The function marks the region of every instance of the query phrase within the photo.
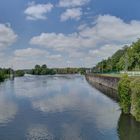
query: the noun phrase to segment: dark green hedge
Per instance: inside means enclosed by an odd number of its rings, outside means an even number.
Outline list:
[[[131,108],[131,114],[135,117],[137,121],[140,121],[140,79],[136,79],[132,81],[131,84],[131,93],[132,91],[131,96],[132,100],[131,101],[131,105],[132,103]]]
[[[131,103],[131,91],[130,84],[130,80],[127,75],[124,75],[121,79],[118,85],[118,90],[120,102],[120,105],[124,113],[130,113]]]

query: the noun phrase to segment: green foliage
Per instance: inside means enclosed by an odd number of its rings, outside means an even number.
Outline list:
[[[123,64],[125,63],[122,64],[121,59],[124,55],[128,48],[128,46],[124,46],[123,49],[118,50],[114,55],[113,53],[112,57],[109,57],[109,58],[98,63],[93,69],[94,72],[98,72],[98,73],[102,72],[106,73],[111,72],[116,72],[120,70],[122,70],[122,65],[125,65]]]
[[[34,69],[33,68],[31,72],[30,73],[30,74],[37,75],[51,75],[55,74],[55,70],[54,69],[50,69],[46,67],[48,66],[44,64],[45,65],[39,66],[41,65],[36,65]]]
[[[137,121],[140,121],[140,79],[135,79],[135,80],[131,82],[131,88],[132,94],[132,98],[131,105],[132,103],[131,111],[132,115],[136,118]]]
[[[120,102],[120,105],[124,113],[130,113],[131,101],[131,93],[130,84],[130,80],[127,75],[124,75],[120,81],[118,85],[118,89]]]
[[[107,59],[100,62],[96,65],[97,66],[93,68],[94,72],[114,72],[122,70],[140,70],[140,38],[139,40],[133,43],[131,44],[133,45],[128,46],[124,46],[123,49],[118,50],[117,52]]]
[[[45,65],[39,66],[41,65],[36,65],[34,69],[32,69],[29,73],[28,71],[29,74],[38,75],[47,75],[62,74],[78,74],[79,73],[84,75],[85,74],[87,69],[85,68],[69,68],[71,67],[65,68],[55,68],[51,69],[46,66],[48,65],[43,64]]]
[[[0,82],[4,81],[5,77],[6,76],[2,73],[4,72],[0,72]]]
[[[10,70],[12,69],[8,69],[2,68],[4,69],[0,68],[0,82],[2,82],[7,78],[8,78],[10,74]]]
[[[57,68],[56,71],[57,74],[74,74],[78,73],[78,69],[76,68]]]
[[[16,71],[15,72],[15,76],[20,77],[24,76],[25,72],[22,70],[18,70]]]

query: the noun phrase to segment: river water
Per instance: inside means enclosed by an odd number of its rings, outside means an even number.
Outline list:
[[[12,81],[8,80],[0,84],[0,140],[140,140],[140,124],[135,121],[132,117],[121,114],[119,106],[114,100],[108,97],[87,83],[84,76],[76,75],[58,75],[54,76],[27,76],[20,78],[16,78]]]

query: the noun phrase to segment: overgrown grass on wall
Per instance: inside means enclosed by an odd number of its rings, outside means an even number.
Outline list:
[[[118,85],[118,90],[119,94],[120,104],[121,107],[123,112],[127,114],[130,113],[134,116],[136,120],[140,122],[140,78],[131,79],[126,75],[122,77]]]
[[[132,91],[131,96],[132,100],[131,98],[131,105],[132,103],[131,108],[131,114],[135,117],[137,121],[140,121],[140,79],[136,79],[132,81],[130,87],[131,85],[131,91]]]
[[[127,75],[124,75],[120,81],[118,85],[118,90],[119,94],[120,104],[121,107],[123,112],[126,113],[130,113],[131,103],[131,93],[130,82],[131,82]]]

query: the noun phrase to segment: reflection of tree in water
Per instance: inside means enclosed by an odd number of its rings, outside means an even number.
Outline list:
[[[140,123],[135,121],[135,120],[132,116],[128,115],[126,115],[122,113],[119,120],[118,125],[118,133],[120,140],[140,140]]]
[[[100,91],[104,94],[109,97],[115,101],[118,101],[118,96],[117,91],[106,86],[104,86],[95,82],[94,83],[87,80],[89,84],[95,88]]]

